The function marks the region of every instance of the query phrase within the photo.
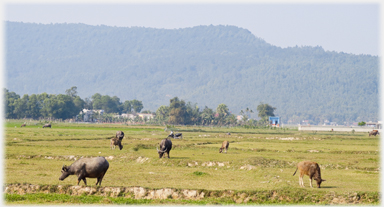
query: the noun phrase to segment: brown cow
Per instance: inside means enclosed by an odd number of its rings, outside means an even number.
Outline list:
[[[374,130],[370,132],[369,131],[369,136],[374,135],[375,136],[379,134],[379,131],[378,130]]]
[[[299,163],[298,162],[297,168],[294,174],[293,174],[294,176],[297,171],[298,168],[300,173],[299,180],[299,185],[302,187],[306,187],[304,186],[303,177],[304,175],[308,175],[310,180],[310,187],[314,187],[312,185],[312,177],[315,181],[316,180],[318,188],[320,188],[320,183],[321,185],[322,181],[326,181],[321,178],[321,174],[319,165],[315,162],[309,161],[303,161]]]
[[[25,123],[20,126],[22,127],[26,127],[26,124]]]
[[[223,141],[222,146],[219,151],[220,154],[223,150],[224,148],[225,150],[225,152],[226,154],[228,149],[229,143],[228,141]]]
[[[114,150],[116,146],[119,146],[119,149],[122,150],[123,146],[121,143],[121,140],[118,138],[112,138],[110,143],[111,149],[112,149]]]

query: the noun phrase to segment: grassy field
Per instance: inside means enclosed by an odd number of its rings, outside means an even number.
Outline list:
[[[110,166],[101,186],[137,186],[156,189],[165,188],[190,189],[250,191],[287,190],[293,193],[301,192],[298,175],[292,176],[298,162],[305,160],[315,161],[322,167],[322,178],[326,180],[320,189],[316,188],[310,189],[308,176],[303,178],[307,191],[314,194],[333,192],[337,193],[358,192],[379,193],[380,174],[379,137],[369,137],[367,133],[313,132],[303,132],[292,129],[264,129],[218,128],[191,126],[174,126],[173,131],[183,132],[183,139],[172,139],[173,147],[170,153],[170,159],[159,159],[156,149],[160,141],[168,135],[170,131],[164,131],[164,126],[129,126],[122,124],[93,124],[53,123],[51,128],[43,128],[41,123],[32,124],[28,122],[26,127],[20,128],[22,121],[7,121],[4,129],[5,183],[23,183],[53,185],[76,185],[78,179],[74,174],[63,181],[59,181],[63,164],[68,165],[74,162],[73,158],[103,156],[108,159]],[[122,150],[111,150],[109,144],[118,129],[125,133]],[[13,200],[11,195],[6,195],[6,204],[33,204],[35,199]],[[230,142],[228,154],[219,153],[219,149],[224,139]],[[93,187],[97,179],[87,179],[89,185]],[[231,131],[231,136],[225,133]],[[49,204],[49,199],[43,199]]]

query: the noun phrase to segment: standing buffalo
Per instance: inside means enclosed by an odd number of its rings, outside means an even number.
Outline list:
[[[182,140],[182,133],[178,133],[174,134],[172,130],[171,132],[168,136],[167,138],[173,138],[177,139],[181,138]]]
[[[300,173],[299,178],[299,185],[302,187],[304,187],[303,176],[308,174],[310,182],[310,187],[314,187],[312,185],[312,179],[316,180],[318,188],[320,188],[320,183],[321,185],[322,181],[326,181],[321,178],[321,174],[319,165],[315,162],[309,161],[303,161],[299,163],[298,162],[297,168],[293,175],[297,172],[297,170],[298,168]]]
[[[177,134],[172,134],[168,135],[168,138],[181,139],[182,139],[182,133],[175,133]]]
[[[167,152],[168,158],[170,158],[169,153],[172,148],[172,144],[171,140],[170,140],[166,138],[162,140],[160,144],[160,151],[157,147],[158,155],[159,153],[159,158],[162,158],[165,152],[166,154]]]
[[[116,138],[117,138],[121,141],[124,137],[124,132],[120,131],[117,131],[116,134]]]
[[[44,124],[42,128],[48,127],[51,128],[51,124],[45,124],[45,126]]]
[[[373,135],[374,136],[378,135],[379,133],[379,131],[378,130],[374,130],[370,132],[369,131],[369,136]]]
[[[223,141],[222,146],[219,151],[220,154],[223,150],[224,148],[225,150],[225,152],[226,154],[228,149],[229,143],[228,141]]]
[[[77,185],[79,185],[79,183],[82,179],[84,181],[85,185],[87,185],[86,181],[86,177],[91,178],[97,178],[96,186],[97,184],[101,185],[102,180],[109,167],[109,164],[107,160],[103,157],[95,157],[93,158],[82,158],[74,162],[74,163],[67,167],[67,166],[63,165],[62,170],[62,174],[59,179],[59,180],[63,180],[70,175],[77,175],[78,179]]]

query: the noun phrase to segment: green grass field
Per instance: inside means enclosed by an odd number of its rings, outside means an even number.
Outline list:
[[[157,189],[163,188],[221,190],[250,191],[264,191],[284,189],[293,193],[301,192],[298,175],[292,176],[299,161],[310,160],[319,163],[323,180],[322,188],[309,189],[309,178],[304,176],[305,190],[313,194],[356,192],[380,193],[380,174],[379,137],[370,137],[365,133],[320,132],[315,133],[298,131],[294,129],[266,129],[218,128],[191,126],[178,126],[173,129],[183,133],[183,139],[172,139],[173,147],[170,153],[170,158],[159,159],[156,148],[161,140],[167,137],[170,131],[164,131],[164,126],[129,126],[121,124],[94,124],[52,123],[52,128],[42,128],[42,124],[35,125],[28,122],[27,127],[19,128],[23,121],[7,121],[4,130],[5,184],[22,183],[53,185],[76,185],[78,179],[74,174],[63,181],[58,181],[62,165],[69,165],[75,161],[70,158],[104,156],[109,160],[110,167],[103,180],[102,186],[138,186]],[[117,130],[122,130],[125,134],[122,150],[110,150],[110,138],[114,136]],[[18,200],[7,194],[5,197],[8,204],[28,204],[41,203],[28,197]],[[228,154],[219,153],[219,149],[224,139],[230,142]],[[89,185],[93,187],[97,179],[87,179]],[[170,203],[183,204],[184,201],[169,201]],[[47,204],[53,203],[47,199],[40,199]],[[225,133],[231,131],[231,136]],[[85,204],[90,202],[80,202]]]

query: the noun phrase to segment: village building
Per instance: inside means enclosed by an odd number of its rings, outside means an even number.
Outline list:
[[[92,122],[98,119],[99,117],[98,115],[102,116],[104,114],[104,110],[94,110],[84,109],[79,113],[82,114],[83,114],[83,121],[86,122]]]

